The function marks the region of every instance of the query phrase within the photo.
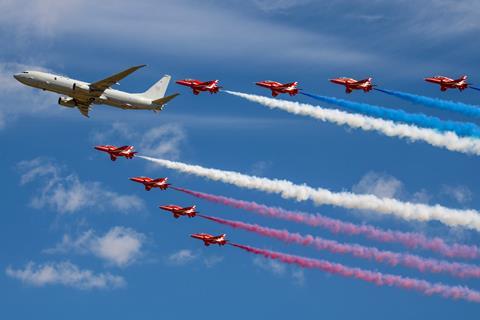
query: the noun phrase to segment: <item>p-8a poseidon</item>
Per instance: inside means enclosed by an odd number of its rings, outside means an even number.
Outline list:
[[[175,94],[165,97],[165,93],[167,89],[171,77],[166,75],[145,92],[141,93],[128,93],[113,89],[111,87],[127,76],[146,65],[140,65],[125,70],[102,80],[92,83],[88,83],[72,79],[67,77],[39,71],[25,71],[14,75],[14,78],[26,85],[48,91],[55,92],[64,96],[59,97],[58,102],[61,106],[73,108],[77,108],[83,116],[89,117],[89,113],[92,104],[104,104],[123,109],[148,110],[161,111],[167,102],[174,98],[179,94]]]

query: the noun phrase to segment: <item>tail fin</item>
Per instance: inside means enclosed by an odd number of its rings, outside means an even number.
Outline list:
[[[462,75],[464,76],[460,77],[461,78],[457,80],[467,80],[467,75]]]
[[[369,78],[363,79],[358,81],[358,83],[363,83],[370,82],[374,79],[370,77]]]
[[[164,97],[171,78],[171,76],[170,75],[166,75],[163,77],[145,92],[140,94],[142,96],[149,99],[156,100],[154,99],[159,99]]]

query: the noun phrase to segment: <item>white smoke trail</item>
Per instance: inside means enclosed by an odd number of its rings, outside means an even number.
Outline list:
[[[375,118],[358,114],[353,114],[338,110],[326,109],[316,106],[295,102],[236,92],[225,90],[224,92],[258,103],[273,109],[280,109],[288,112],[294,114],[312,117],[325,122],[330,122],[339,125],[346,125],[353,128],[368,131],[376,131],[390,137],[396,137],[408,139],[411,141],[424,141],[434,146],[468,154],[480,155],[480,139],[465,137],[460,137],[453,132],[440,132],[432,129],[422,128],[416,126],[396,123],[392,121]]]
[[[284,198],[299,201],[311,200],[318,205],[327,204],[352,209],[368,210],[383,214],[396,216],[407,220],[428,221],[435,220],[452,227],[463,227],[480,231],[480,212],[473,210],[464,210],[447,208],[437,204],[433,206],[422,204],[401,201],[389,198],[382,198],[372,195],[361,195],[348,192],[335,193],[323,188],[316,189],[305,185],[297,185],[289,181],[264,178],[242,174],[237,172],[206,168],[200,166],[142,156],[137,156],[153,162],[170,169],[207,178],[213,180],[235,185],[239,187],[264,191],[270,193],[280,194]]]

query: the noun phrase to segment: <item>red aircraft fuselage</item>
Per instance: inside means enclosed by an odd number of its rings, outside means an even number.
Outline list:
[[[340,78],[329,79],[330,82],[341,85],[345,86],[345,89],[346,93],[350,93],[354,90],[363,90],[364,92],[368,92],[372,90],[373,89],[372,78],[362,79],[364,80],[358,80],[351,78],[342,77]]]
[[[428,82],[440,85],[440,89],[441,91],[445,91],[448,89],[457,89],[461,91],[462,91],[467,88],[468,88],[469,84],[467,82],[467,76],[465,75],[458,79],[454,79],[443,76],[439,76],[429,77],[425,78],[424,80]]]
[[[217,245],[222,246],[227,243],[226,234],[222,234],[218,236],[214,236],[209,234],[203,233],[199,233],[197,234],[191,234],[190,236],[193,238],[198,239],[203,241],[205,246],[213,245],[214,244],[219,244]]]
[[[145,190],[149,191],[153,188],[158,188],[162,190],[166,190],[170,185],[168,182],[167,184],[168,178],[160,178],[154,179],[147,177],[139,176],[141,177],[133,177],[129,179],[132,181],[137,182],[142,184],[145,186]]]
[[[195,205],[188,207],[183,207],[175,205],[162,205],[164,206],[159,206],[159,208],[170,212],[173,214],[174,218],[178,218],[181,216],[187,216],[191,218],[196,216],[197,213]]]
[[[194,95],[198,95],[201,91],[207,91],[211,93],[211,94],[216,93],[218,93],[221,87],[219,86],[218,85],[219,80],[214,80],[203,82],[199,80],[191,79],[183,79],[185,80],[180,80],[176,81],[177,84],[189,87],[192,89]]]
[[[275,97],[282,93],[285,93],[290,95],[291,96],[298,94],[299,90],[297,86],[298,86],[298,82],[294,82],[285,84],[283,84],[279,82],[268,80],[264,80],[266,81],[261,81],[254,83],[257,85],[271,90],[273,98],[274,97]]]
[[[109,154],[112,161],[114,161],[119,157],[124,157],[130,159],[132,159],[137,152],[133,151],[134,147],[132,146],[126,146],[118,147],[111,145],[102,145],[93,147],[97,150],[108,153]]]

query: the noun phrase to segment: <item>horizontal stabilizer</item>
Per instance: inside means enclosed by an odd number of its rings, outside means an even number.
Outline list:
[[[166,104],[171,100],[175,98],[175,97],[179,95],[179,93],[176,93],[169,96],[164,97],[156,100],[153,100],[153,103],[157,105],[162,105],[162,106]]]

